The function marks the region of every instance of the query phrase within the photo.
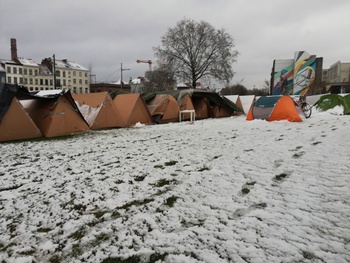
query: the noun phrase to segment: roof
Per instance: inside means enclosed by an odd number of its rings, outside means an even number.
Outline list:
[[[18,59],[20,63],[21,64],[25,66],[39,66],[35,61],[31,59],[20,58]]]

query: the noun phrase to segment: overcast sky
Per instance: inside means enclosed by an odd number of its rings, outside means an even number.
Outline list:
[[[249,88],[261,88],[265,79],[269,81],[273,59],[283,59],[294,58],[294,51],[305,51],[318,57],[323,57],[323,69],[338,61],[350,63],[350,17],[350,0],[344,0],[220,0],[124,0],[62,0],[58,1],[36,0],[0,0],[0,58],[10,59],[10,38],[16,38],[19,57],[32,58],[39,64],[43,58],[55,55],[57,59],[67,59],[78,63],[87,68],[91,68],[98,81],[115,81],[120,79],[121,62],[124,69],[130,69],[123,72],[123,80],[144,76],[144,71],[148,70],[148,64],[136,63],[136,59],[154,60],[153,47],[160,45],[161,38],[170,27],[174,27],[178,21],[186,18],[198,21],[204,20],[218,29],[224,28],[235,40],[236,50],[240,53],[233,67],[236,73],[231,83],[240,83]]]

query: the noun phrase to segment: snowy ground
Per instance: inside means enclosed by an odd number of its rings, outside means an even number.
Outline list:
[[[314,114],[302,123],[253,121],[246,121],[243,116],[230,118],[201,120],[191,124],[187,122],[123,129],[97,131],[66,138],[0,144],[0,262],[28,263],[33,262],[190,262],[327,262],[350,263],[350,116],[341,116],[327,112]]]

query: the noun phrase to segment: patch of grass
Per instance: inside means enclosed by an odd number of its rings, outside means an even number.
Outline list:
[[[168,254],[161,254],[156,253],[152,254],[149,260],[149,263],[163,262],[167,255]]]
[[[178,162],[176,161],[167,161],[169,162],[165,162],[165,166],[172,166],[176,164]]]
[[[0,188],[0,192],[4,191],[8,191],[17,189],[21,187],[22,186],[24,185],[22,184],[18,184],[20,185],[15,185],[6,187]]]
[[[285,173],[281,173],[283,174],[276,175],[274,178],[275,180],[280,181],[287,177],[289,175]]]
[[[241,190],[242,194],[248,194],[250,191],[250,189],[248,188],[242,188]]]
[[[205,166],[197,170],[200,172],[205,171],[209,171],[210,169],[211,168]]]
[[[61,260],[59,256],[57,255],[53,255],[49,260],[50,263],[61,263]]]
[[[39,228],[38,227],[37,232],[43,233],[46,233],[52,230],[51,228]]]
[[[173,207],[178,198],[179,197],[174,196],[170,196],[172,197],[167,198],[165,202],[167,206],[168,205],[169,207]]]
[[[307,259],[311,260],[317,257],[312,253],[307,251],[303,251],[302,253],[304,258]]]
[[[295,158],[299,158],[305,153],[303,152],[299,152],[301,153],[296,153],[291,157]]]
[[[99,219],[100,218],[107,212],[105,211],[99,210],[93,213],[95,216],[95,217]]]
[[[140,257],[136,256],[132,256],[127,258],[113,257],[104,259],[101,263],[140,263],[141,261]]]
[[[133,179],[136,181],[143,181],[146,177],[148,175],[141,175],[136,177]]]
[[[98,234],[96,237],[95,235],[95,239],[92,243],[92,246],[96,246],[100,244],[104,241],[108,240],[109,239],[109,235],[105,233],[102,233]]]
[[[154,201],[153,197],[148,199],[141,200],[137,200],[127,203],[120,207],[117,207],[117,209],[128,209],[133,206],[138,206],[145,205],[149,203]]]
[[[30,256],[34,254],[35,252],[35,250],[33,249],[29,249],[31,250],[27,250],[25,251],[19,252],[19,254],[27,256]]]
[[[82,228],[77,231],[73,233],[68,237],[71,238],[78,240],[82,239],[85,235],[85,232]]]
[[[167,185],[171,185],[169,184],[173,183],[177,181],[175,180],[162,179],[158,181],[153,185],[157,187],[162,187]]]
[[[72,257],[76,257],[82,254],[82,250],[79,244],[73,244],[72,247],[71,255]]]

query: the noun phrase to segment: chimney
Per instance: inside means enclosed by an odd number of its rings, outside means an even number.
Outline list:
[[[12,61],[16,61],[16,62],[18,61],[17,48],[16,40],[15,38],[11,38],[11,59]]]

